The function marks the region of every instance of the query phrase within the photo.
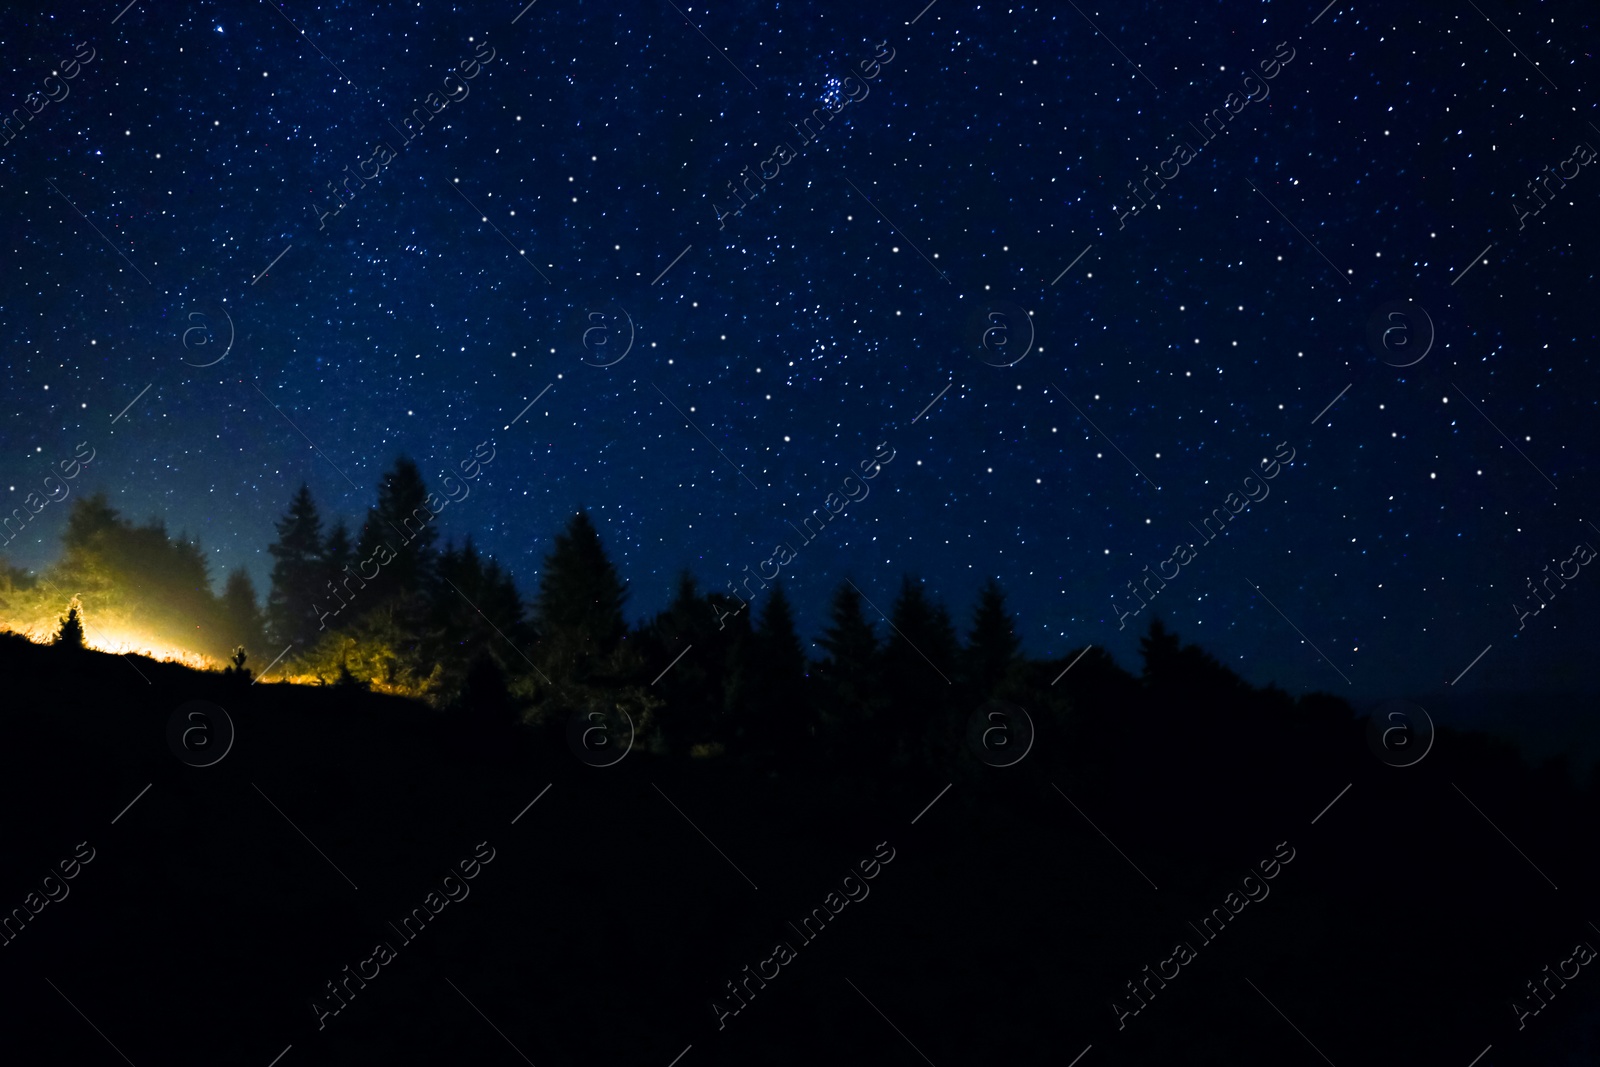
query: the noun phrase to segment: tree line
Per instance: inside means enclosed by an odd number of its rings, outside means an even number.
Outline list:
[[[359,530],[338,519],[327,526],[308,487],[302,484],[275,525],[270,586],[263,602],[243,568],[229,573],[220,596],[212,593],[206,555],[183,535],[172,539],[158,519],[139,526],[121,517],[102,494],[77,500],[69,518],[59,561],[38,576],[0,567],[0,605],[14,630],[49,633],[70,606],[74,629],[136,632],[241,668],[247,657],[264,680],[355,687],[423,699],[436,707],[464,710],[483,724],[566,723],[575,713],[597,713],[610,723],[631,722],[638,742],[662,752],[705,756],[731,751],[780,762],[809,753],[904,767],[946,764],[974,710],[995,699],[1021,705],[1044,722],[1060,721],[1069,688],[1108,706],[1136,699],[1141,682],[1096,648],[1073,664],[1073,685],[1055,688],[1066,661],[1024,657],[1000,584],[987,581],[961,634],[949,611],[906,575],[883,627],[868,612],[856,584],[845,580],[832,597],[815,655],[808,655],[782,584],[775,581],[749,612],[737,597],[702,590],[685,570],[666,609],[630,627],[623,614],[627,592],[587,513],[577,512],[555,537],[531,597],[526,599],[507,569],[466,541],[441,545],[425,503],[429,491],[415,463],[402,456],[385,472]],[[1285,694],[1255,691],[1198,647],[1185,646],[1154,619],[1143,643],[1145,682],[1276,699]]]

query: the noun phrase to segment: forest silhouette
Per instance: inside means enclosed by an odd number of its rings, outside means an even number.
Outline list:
[[[575,712],[633,726],[637,745],[654,751],[708,756],[732,752],[778,768],[807,759],[837,759],[893,768],[947,766],[964,740],[967,718],[991,699],[1031,708],[1047,723],[1066,706],[1054,680],[1069,662],[1024,657],[1000,585],[992,579],[981,589],[964,634],[912,576],[904,576],[887,619],[873,619],[855,583],[840,583],[818,639],[821,657],[808,657],[781,581],[764,590],[751,612],[738,597],[702,590],[685,570],[666,609],[630,627],[623,614],[627,591],[587,514],[578,512],[555,537],[530,599],[501,565],[478,551],[472,539],[440,545],[427,487],[415,463],[401,456],[380,480],[376,499],[355,531],[341,518],[326,524],[307,486],[300,486],[276,524],[270,585],[263,600],[243,568],[228,574],[221,595],[213,594],[207,556],[184,535],[172,538],[158,519],[138,526],[116,513],[103,494],[77,499],[68,518],[59,562],[35,576],[7,566],[0,571],[0,613],[12,630],[42,639],[56,634],[64,611],[85,629],[88,645],[130,651],[98,637],[135,631],[155,650],[180,650],[256,680],[361,688],[521,722],[566,722]],[[1250,687],[1202,650],[1179,643],[1156,619],[1146,638],[1147,672],[1245,696]],[[1134,692],[1136,681],[1100,649],[1090,649],[1071,669],[1112,699]],[[1270,688],[1253,698],[1289,707],[1297,702]],[[1305,708],[1324,708],[1326,698],[1307,698]]]
[[[238,571],[213,595],[203,552],[155,524],[132,525],[96,496],[76,502],[58,563],[34,576],[7,568],[0,670],[12,695],[0,763],[0,805],[19,813],[8,850],[22,873],[0,919],[0,991],[19,1018],[62,1010],[48,973],[137,1061],[267,1062],[288,1044],[334,1063],[515,1062],[502,1037],[537,1063],[669,1062],[692,1043],[695,1063],[803,1064],[831,1056],[918,1063],[883,1013],[936,1062],[1068,1063],[1092,1042],[1097,1063],[1318,1063],[1303,1034],[1335,1062],[1467,1062],[1493,1041],[1495,1063],[1594,1063],[1600,980],[1576,977],[1556,996],[1533,984],[1598,933],[1584,923],[1598,870],[1586,842],[1600,799],[1560,758],[1532,767],[1506,742],[1441,727],[1425,760],[1400,769],[1374,755],[1367,720],[1338,696],[1256,687],[1154,619],[1131,671],[1098,648],[1050,660],[1023,655],[998,584],[986,584],[963,627],[907,576],[884,624],[844,581],[809,657],[780,585],[745,610],[684,574],[664,611],[628,626],[626,590],[588,517],[580,512],[557,534],[530,596],[471,543],[438,545],[415,465],[398,460],[359,529],[324,521],[303,487],[278,522],[272,582],[264,601]],[[336,986],[482,840],[498,858],[366,987]],[[742,984],[881,841],[897,858],[767,989]],[[172,758],[171,723],[197,700],[225,710],[234,733],[226,759],[203,768]],[[25,885],[86,839],[98,851],[64,902],[23,906]],[[231,660],[226,672],[94,650],[97,629]],[[1264,857],[1289,855],[1266,896],[1217,915]],[[975,738],[997,708],[1027,754],[1008,764]],[[183,989],[182,1026],[128,990]],[[1175,956],[1175,939],[1199,951],[1169,983],[1149,977]],[[605,727],[597,748],[574,725]]]

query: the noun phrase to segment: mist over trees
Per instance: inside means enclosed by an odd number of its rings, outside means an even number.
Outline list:
[[[212,572],[201,547],[182,532],[174,539],[159,518],[138,525],[122,517],[101,493],[75,501],[62,536],[62,553],[57,562],[36,575],[8,565],[0,565],[0,613],[9,629],[46,641],[60,631],[62,614],[75,605],[85,639],[91,645],[137,647],[222,660],[240,643],[261,644],[250,580],[242,571],[229,576],[222,597],[212,593]]]
[[[685,570],[667,608],[631,627],[623,614],[629,594],[588,515],[579,511],[555,534],[533,590],[523,593],[505,568],[467,539],[441,543],[432,497],[416,464],[402,456],[383,475],[359,530],[322,512],[305,484],[288,499],[268,551],[274,564],[264,597],[243,569],[227,575],[216,594],[205,552],[183,534],[172,538],[158,519],[138,526],[116,513],[103,494],[77,500],[69,517],[58,562],[36,576],[0,563],[0,610],[12,629],[43,639],[86,640],[91,647],[118,644],[194,652],[243,676],[240,647],[259,681],[352,687],[422,699],[438,709],[463,713],[485,730],[567,721],[575,714],[634,725],[636,747],[680,757],[734,755],[780,769],[811,759],[911,771],[952,764],[973,711],[996,699],[1024,706],[1049,730],[1059,728],[1069,702],[1052,683],[1066,663],[1026,658],[998,581],[985,583],[963,627],[911,575],[904,576],[885,621],[849,578],[839,585],[810,652],[780,581],[763,588],[752,604],[701,588]],[[1144,670],[1136,679],[1097,649],[1074,667],[1073,691],[1103,706],[1132,706],[1141,692],[1197,690],[1281,706],[1294,703],[1274,690],[1259,691],[1154,620],[1141,646]],[[1110,729],[1102,723],[1074,727],[1091,733]]]

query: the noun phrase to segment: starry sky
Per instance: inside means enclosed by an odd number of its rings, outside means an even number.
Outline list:
[[[442,539],[472,536],[531,592],[552,536],[578,507],[589,509],[642,617],[665,606],[682,567],[713,590],[756,570],[781,541],[798,549],[782,574],[808,638],[822,630],[828,596],[847,577],[887,612],[904,573],[919,576],[965,629],[978,586],[1000,579],[1030,655],[1066,658],[1096,644],[1129,665],[1152,613],[1253,681],[1372,698],[1478,686],[1596,689],[1587,661],[1600,584],[1585,566],[1539,609],[1527,583],[1600,538],[1593,486],[1600,167],[1581,148],[1600,145],[1594,8],[1579,3],[1331,4],[753,3],[182,3],[14,7],[0,46],[0,100],[12,111],[0,149],[1,484],[11,509],[83,441],[96,453],[72,493],[105,491],[122,514],[198,538],[217,576],[244,565],[265,590],[273,522],[305,481],[327,520],[361,521],[382,472],[403,452],[433,485],[488,440],[495,456],[469,497],[439,516]],[[894,457],[809,545],[793,532],[884,444]],[[25,568],[53,559],[70,504],[50,505],[4,553]],[[1213,541],[1199,526],[1271,458],[1294,455]],[[1182,544],[1192,556],[1137,615],[1127,586],[1164,567]]]

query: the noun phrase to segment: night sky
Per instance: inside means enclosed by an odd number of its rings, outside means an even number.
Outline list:
[[[1152,613],[1253,681],[1365,698],[1472,687],[1596,688],[1588,650],[1600,581],[1583,566],[1536,616],[1528,582],[1600,538],[1593,501],[1600,164],[1592,4],[1137,4],[837,3],[645,4],[136,3],[11,9],[0,45],[0,100],[13,111],[1,148],[0,485],[10,510],[83,441],[95,451],[72,496],[103,490],[122,514],[200,539],[216,580],[245,565],[265,593],[273,523],[306,481],[325,518],[358,525],[395,456],[410,454],[432,486],[487,440],[495,455],[468,498],[440,515],[441,540],[471,535],[531,593],[552,538],[576,509],[588,508],[630,591],[631,620],[664,608],[682,567],[717,591],[791,544],[782,576],[808,639],[823,629],[828,595],[848,577],[887,612],[905,572],[921,577],[965,632],[978,586],[1001,580],[1030,655],[1067,658],[1094,643],[1129,665]],[[883,445],[893,460],[809,545],[793,529]],[[27,568],[53,560],[71,503],[51,504],[4,553]],[[1198,528],[1231,494],[1270,489],[1209,542]],[[1179,571],[1141,612],[1126,584]],[[1260,462],[1293,455],[1263,484]]]

